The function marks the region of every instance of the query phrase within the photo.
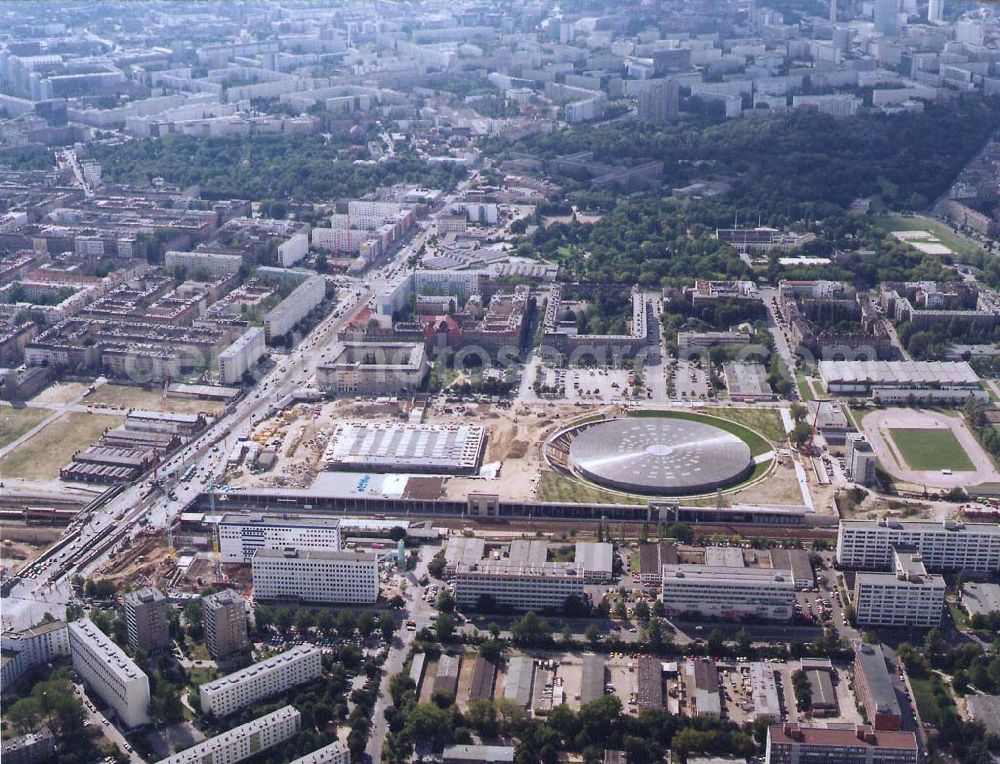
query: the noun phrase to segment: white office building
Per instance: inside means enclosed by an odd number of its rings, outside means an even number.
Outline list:
[[[83,618],[68,624],[69,641],[73,667],[88,686],[112,708],[126,728],[133,728],[149,723],[148,711],[150,700],[150,695],[148,678],[122,650],[89,619]]]
[[[70,655],[69,637],[66,623],[62,621],[50,621],[20,632],[4,632],[0,638],[1,653],[0,658],[0,681],[5,689],[30,669],[49,662],[56,658]]]
[[[687,614],[734,620],[740,620],[747,617],[770,620],[787,621],[793,617],[795,585],[791,571],[756,568],[721,567],[690,564],[663,565],[661,598],[668,614],[679,616]]]
[[[331,743],[306,755],[294,760],[289,764],[351,764],[349,749],[344,743],[338,740]]]
[[[285,652],[200,686],[199,690],[201,711],[219,717],[224,717],[253,704],[320,677],[322,666],[320,648],[307,644],[295,647]]]
[[[179,753],[161,760],[159,764],[234,764],[294,737],[301,730],[301,714],[293,707],[288,705],[278,710],[216,736]]]
[[[456,599],[461,607],[474,608],[479,605],[481,596],[491,597],[496,604],[518,610],[541,610],[547,608],[561,609],[570,595],[582,599],[584,591],[585,575],[583,566],[576,563],[547,562],[540,564],[525,564],[505,559],[497,561],[489,559],[470,564],[459,564],[456,568]]]
[[[892,564],[893,547],[898,546],[912,548],[919,552],[927,569],[933,571],[964,570],[975,573],[988,573],[1000,570],[1000,525],[987,523],[965,524],[948,519],[942,522],[882,520],[841,520],[839,527],[837,550],[837,562],[841,568],[869,570],[889,569]]]
[[[255,553],[261,549],[293,548],[299,550],[340,551],[342,540],[339,519],[253,513],[226,513],[218,525],[220,555],[223,562],[234,563],[250,563]]]
[[[255,327],[249,329],[218,354],[220,381],[223,385],[232,385],[239,384],[244,373],[255,366],[260,359],[266,352],[266,348],[264,331],[260,328]]]
[[[296,600],[305,602],[370,604],[376,602],[379,590],[378,559],[375,555],[354,552],[283,549],[261,549],[253,556],[252,565],[254,595],[257,600]]]
[[[942,617],[946,585],[941,575],[928,574],[920,554],[908,551],[896,550],[894,554],[894,573],[871,573],[863,572],[856,575],[853,596],[857,621],[860,626],[901,626],[934,627],[939,625]]]

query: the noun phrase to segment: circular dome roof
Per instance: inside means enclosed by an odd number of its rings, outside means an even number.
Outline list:
[[[657,495],[677,495],[703,493],[740,482],[752,474],[754,463],[749,446],[737,436],[711,424],[669,417],[637,417],[605,421],[579,430],[571,442],[569,453],[570,462],[579,472],[592,481],[618,490]]]

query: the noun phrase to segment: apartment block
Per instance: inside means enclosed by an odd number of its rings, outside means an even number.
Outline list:
[[[904,626],[933,627],[939,625],[942,617],[946,587],[945,581],[940,575],[928,574],[919,553],[897,550],[894,554],[894,573],[876,573],[860,572],[856,575],[853,598],[858,624],[866,626]]]
[[[320,649],[313,645],[302,645],[200,686],[199,693],[201,712],[219,717],[224,717],[253,704],[320,677],[322,667]]]
[[[225,658],[249,649],[246,606],[242,597],[234,591],[224,590],[202,598],[203,618],[206,644],[212,658]]]
[[[337,740],[321,748],[294,760],[289,764],[351,764],[350,753],[346,745],[342,742]]]
[[[235,764],[294,737],[301,730],[301,714],[293,707],[288,705],[278,710],[216,736],[172,756],[161,760],[160,764]]]
[[[148,711],[150,695],[148,678],[122,650],[89,619],[84,618],[71,622],[68,626],[70,649],[74,668],[86,684],[114,710],[121,723],[127,728],[134,728],[149,723]]]
[[[916,764],[919,760],[919,751],[914,733],[898,731],[876,731],[867,726],[857,726],[855,730],[809,727],[794,723],[786,723],[782,725],[773,725],[768,728],[765,760],[766,764]]]
[[[374,603],[378,597],[378,560],[375,555],[353,552],[285,549],[261,549],[253,556],[252,565],[254,595],[257,600],[293,600],[324,603]]]
[[[2,649],[0,656],[0,683],[7,688],[33,667],[47,663],[58,657],[68,656],[70,652],[69,636],[66,623],[62,621],[51,621],[20,632],[4,632],[0,637],[0,645]]]
[[[988,573],[1000,570],[1000,525],[987,523],[967,524],[949,520],[942,522],[882,520],[841,520],[839,528],[837,547],[837,562],[842,568],[868,570],[888,569],[892,564],[893,547],[900,546],[912,548],[919,552],[927,569],[933,571],[964,570],[975,573]]]
[[[707,565],[679,564],[664,566],[662,571],[661,598],[668,613],[672,615],[695,614],[702,616],[739,620],[747,616],[769,620],[789,621],[794,613],[795,582],[791,571],[755,568],[720,567]]]
[[[221,561],[232,563],[249,563],[257,551],[264,548],[294,548],[298,550],[339,551],[341,547],[340,520],[301,516],[279,515],[256,513],[226,513],[218,526]]]
[[[484,560],[473,564],[461,564],[456,567],[456,598],[460,606],[474,609],[479,603],[481,597],[491,597],[496,604],[522,611],[526,610],[559,609],[563,607],[568,597],[583,598],[585,575],[583,567],[574,563],[547,562],[540,565],[526,565],[504,560]]]
[[[266,352],[266,348],[264,331],[259,328],[251,328],[244,333],[218,355],[220,382],[225,385],[234,385],[240,382],[244,373],[253,368],[260,359]]]
[[[167,648],[171,645],[169,629],[168,606],[166,598],[160,591],[152,587],[148,587],[127,593],[123,599],[125,618],[129,645],[134,648],[149,652]]]

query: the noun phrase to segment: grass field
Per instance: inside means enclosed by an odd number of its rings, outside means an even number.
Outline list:
[[[565,475],[554,472],[542,472],[537,493],[537,500],[545,502],[560,502],[614,504],[644,504],[647,500],[637,497],[606,491]]]
[[[120,425],[125,418],[120,416],[70,412],[47,426],[0,461],[0,476],[38,480],[50,480],[58,478],[60,468],[70,461],[74,453],[94,443],[106,429]]]
[[[955,471],[973,471],[975,466],[953,433],[946,429],[915,429],[890,429],[891,438],[907,466],[913,470],[928,471],[948,469]]]
[[[718,416],[711,416],[692,412],[649,410],[640,410],[632,412],[631,416],[650,417],[661,417],[681,419],[709,424],[731,433],[745,441],[750,448],[752,455],[755,457],[773,450],[772,445],[759,434],[729,415],[735,413],[741,416],[745,410],[748,414],[762,414],[769,410],[716,409]],[[778,418],[780,428],[780,415],[773,411],[774,416]]]
[[[914,697],[922,721],[929,723],[935,726],[940,726],[948,712],[955,713],[955,703],[939,676],[935,675],[924,678],[916,678],[911,675],[910,680],[913,689]]]
[[[8,445],[38,424],[47,416],[51,414],[51,410],[39,408],[23,408],[15,409],[9,406],[1,406],[0,411],[0,448]]]
[[[787,438],[780,415],[776,409],[764,408],[732,408],[708,408],[702,409],[705,413],[741,424],[774,441],[783,441]]]
[[[796,374],[796,381],[798,390],[801,397],[804,402],[808,402],[813,401],[815,397],[810,383],[802,372],[798,371]]]
[[[984,251],[978,244],[958,234],[945,224],[937,221],[922,217],[897,215],[889,215],[875,219],[876,227],[886,233],[897,231],[926,230],[954,252],[959,259],[975,253],[980,253]]]
[[[204,412],[208,414],[215,414],[225,406],[220,402],[194,399],[164,397],[162,390],[147,390],[138,387],[123,385],[106,384],[100,386],[82,401],[88,406],[103,407],[113,406],[123,409],[136,408],[157,411],[167,411],[175,413],[193,413]]]

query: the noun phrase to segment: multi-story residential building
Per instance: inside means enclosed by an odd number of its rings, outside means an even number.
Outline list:
[[[924,565],[931,571],[965,570],[974,573],[988,573],[1000,570],[1000,525],[987,523],[969,524],[948,520],[942,522],[924,521],[901,521],[890,519],[873,520],[841,520],[839,527],[837,550],[837,562],[841,568],[873,570],[890,568],[894,546],[912,547],[921,554]]]
[[[234,385],[240,382],[244,373],[253,368],[260,359],[266,352],[266,348],[264,331],[259,328],[250,328],[226,348],[219,353],[218,358],[220,377],[220,382],[225,385]]]
[[[901,710],[881,646],[858,642],[855,646],[854,677],[854,690],[859,702],[864,709],[869,723],[877,730],[899,730],[901,726]]]
[[[304,318],[324,300],[326,292],[326,280],[320,276],[311,276],[300,284],[283,300],[265,315],[263,320],[266,339],[272,342],[275,338],[283,336],[293,329],[296,324]]]
[[[129,644],[134,648],[149,652],[169,647],[171,642],[166,597],[153,586],[126,593],[123,599],[125,619]]]
[[[461,607],[472,608],[480,606],[482,597],[491,598],[495,604],[518,610],[562,609],[569,597],[583,598],[585,575],[583,567],[575,563],[548,562],[538,565],[523,564],[506,560],[483,560],[472,564],[459,564],[456,568],[456,599]]]
[[[845,460],[850,477],[853,481],[862,485],[869,485],[874,484],[877,459],[871,445],[861,433],[848,433],[845,440],[846,446]]]
[[[202,598],[203,618],[206,645],[212,658],[224,658],[246,651],[249,647],[247,624],[246,606],[242,596],[231,590],[223,590]]]
[[[294,600],[325,603],[374,603],[378,597],[378,560],[377,555],[343,551],[299,550],[287,549],[261,549],[255,553],[252,562],[254,597],[259,600]]]
[[[174,755],[162,760],[160,764],[235,764],[294,737],[301,729],[301,715],[294,707],[287,705],[282,708],[227,731]]]
[[[54,736],[48,727],[42,727],[38,732],[32,733],[3,741],[0,751],[0,758],[6,764],[34,764],[54,760],[56,751]]]
[[[232,563],[250,563],[255,553],[260,549],[269,548],[275,549],[292,548],[297,550],[340,551],[342,542],[340,520],[335,518],[321,518],[308,516],[274,515],[251,513],[228,513],[223,516],[218,528],[220,555],[222,561]]]
[[[350,756],[350,752],[346,745],[341,741],[337,740],[321,748],[294,760],[289,764],[351,764]]]
[[[782,725],[771,725],[768,729],[765,760],[766,764],[916,764],[919,760],[919,751],[914,733],[898,731],[875,731],[871,727],[858,725],[855,730],[813,727],[804,726],[796,723],[786,723]]]
[[[933,627],[940,624],[943,611],[946,586],[943,578],[939,575],[927,573],[919,553],[896,549],[894,553],[894,573],[876,573],[860,572],[856,574],[853,597],[858,625],[906,626]]]
[[[146,724],[150,721],[148,713],[150,698],[148,677],[122,650],[89,619],[84,618],[71,622],[68,626],[70,648],[73,666],[84,682],[113,709],[125,728],[133,728]]]
[[[672,615],[695,614],[702,616],[739,620],[748,617],[770,620],[789,621],[794,613],[795,582],[791,571],[755,568],[741,568],[686,564],[664,565],[662,572],[661,598],[667,612]]]
[[[193,277],[201,271],[215,277],[229,275],[238,272],[243,263],[242,255],[201,252],[191,252],[167,251],[164,257],[164,267],[168,270],[179,268],[184,269],[189,277]]]
[[[322,666],[320,648],[309,644],[297,646],[278,655],[212,681],[200,686],[199,693],[201,712],[219,717],[224,717],[255,703],[320,677]]]
[[[334,345],[329,358],[316,367],[316,379],[318,387],[326,393],[360,395],[392,395],[419,390],[430,369],[423,343],[385,343],[371,344],[359,342],[341,342]]]
[[[2,652],[0,656],[0,680],[5,688],[10,686],[25,673],[33,667],[47,663],[58,657],[68,656],[70,652],[69,636],[66,623],[62,621],[50,621],[20,632],[4,632],[0,637]]]

